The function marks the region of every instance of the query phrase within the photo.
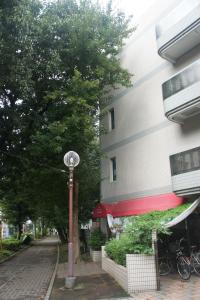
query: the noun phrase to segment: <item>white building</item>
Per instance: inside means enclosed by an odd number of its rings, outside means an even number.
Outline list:
[[[171,0],[165,1],[157,0],[141,18],[137,29],[127,43],[121,55],[121,64],[133,74],[133,88],[118,90],[107,108],[108,113],[104,120],[104,124],[108,131],[101,139],[101,146],[105,155],[103,159],[101,168],[102,176],[101,192],[102,196],[101,203],[94,211],[94,217],[102,217],[109,213],[115,216],[121,216],[139,214],[147,211],[170,208],[179,205],[185,197],[193,197],[195,200],[200,193],[200,0]]]

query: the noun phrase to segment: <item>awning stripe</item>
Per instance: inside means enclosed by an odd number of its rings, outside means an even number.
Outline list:
[[[176,207],[182,204],[184,200],[182,197],[178,197],[173,193],[168,194],[156,195],[142,198],[132,199],[127,200],[127,199],[121,201],[116,203],[101,203],[96,206],[93,211],[93,218],[103,218],[107,216],[107,214],[111,214],[114,217],[118,217],[136,215],[142,214],[157,210],[161,211]]]

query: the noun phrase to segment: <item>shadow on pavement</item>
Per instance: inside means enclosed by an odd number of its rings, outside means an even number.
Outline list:
[[[128,297],[125,291],[119,286],[115,280],[111,278],[108,274],[96,274],[98,275],[85,276],[81,276],[76,278],[76,284],[74,290],[65,289],[64,286],[65,282],[64,278],[60,279],[56,278],[54,283],[54,287],[51,295],[50,300],[92,300],[110,298],[124,297]]]

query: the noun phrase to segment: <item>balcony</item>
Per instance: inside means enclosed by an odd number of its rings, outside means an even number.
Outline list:
[[[195,148],[179,153],[170,156],[170,160],[172,180],[172,186],[173,190],[177,195],[181,196],[185,196],[195,194],[200,194],[200,147],[196,148]]]
[[[197,60],[191,65],[172,77],[162,84],[162,91],[163,95],[164,107],[166,117],[170,120],[182,124],[188,118],[200,113],[200,60]]]
[[[186,0],[183,1],[165,17],[161,21],[160,23],[156,25],[156,34],[158,50],[158,54],[163,58],[173,63],[174,63],[184,54],[189,51],[200,43],[200,0]]]

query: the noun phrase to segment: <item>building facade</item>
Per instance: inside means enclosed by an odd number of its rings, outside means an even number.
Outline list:
[[[186,198],[197,198],[200,194],[200,0],[175,0],[163,1],[157,0],[141,18],[136,30],[125,46],[121,54],[121,64],[133,74],[133,86],[128,89],[121,89],[116,91],[107,107],[107,112],[103,122],[107,131],[101,138],[101,146],[104,153],[101,164],[102,181],[101,186],[101,204],[94,212],[94,217],[103,216],[107,213],[117,216],[133,215],[156,209],[164,209],[177,206]]]

